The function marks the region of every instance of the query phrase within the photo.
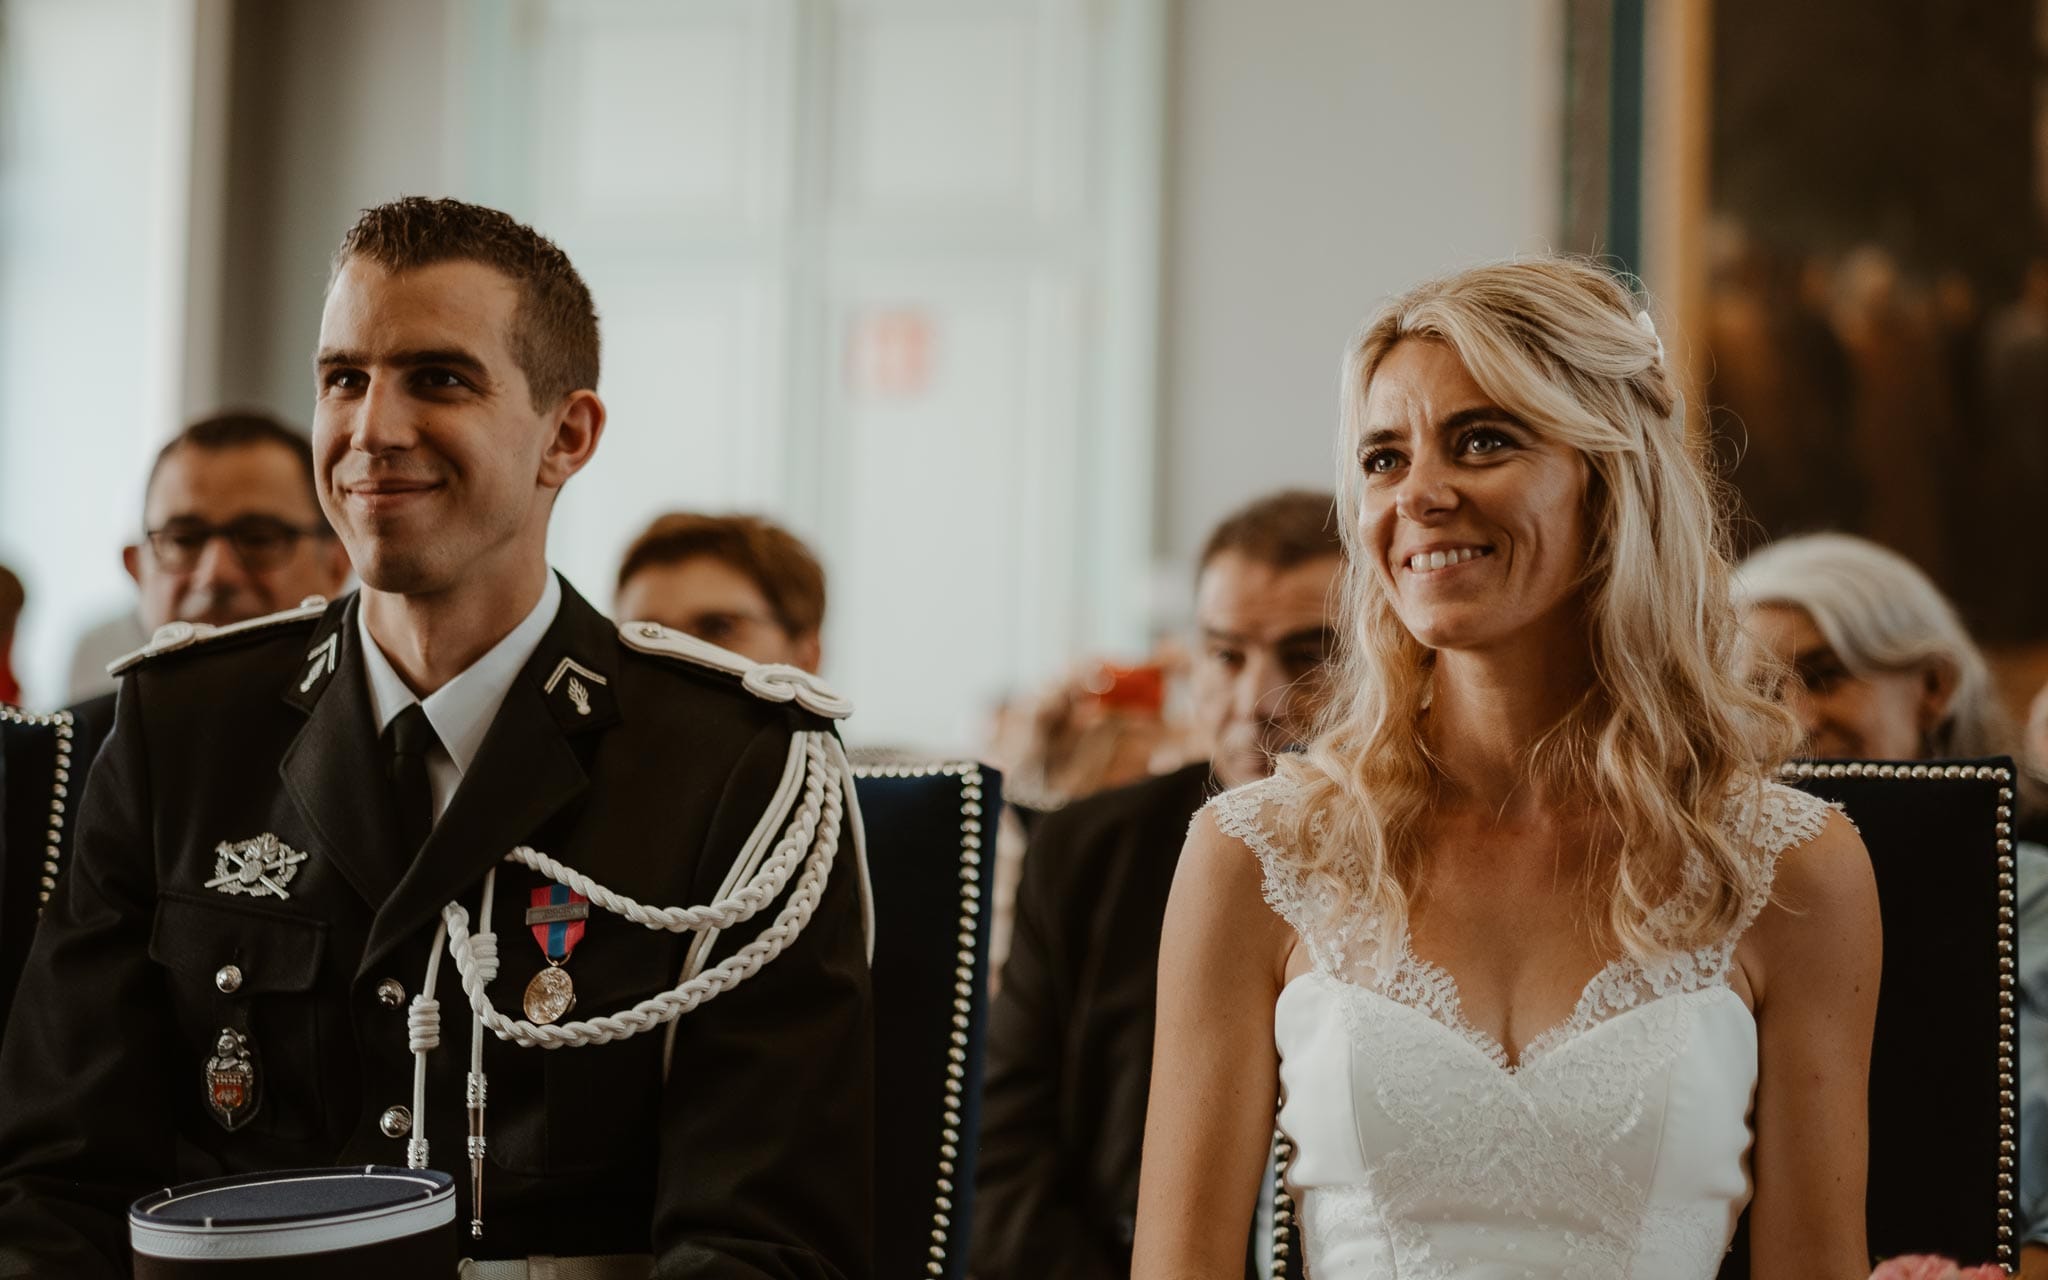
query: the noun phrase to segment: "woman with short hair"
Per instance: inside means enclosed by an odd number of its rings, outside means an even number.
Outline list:
[[[1158,1031],[1136,1239],[1139,1278],[1236,1276],[1279,1095],[1311,1275],[1351,1277],[1713,1277],[1744,1205],[1750,1208],[1754,1276],[1857,1280],[1865,1275],[1866,1084],[1880,957],[1877,898],[1867,855],[1845,818],[1770,779],[1797,739],[1790,716],[1740,679],[1721,496],[1684,428],[1679,394],[1650,317],[1610,274],[1584,261],[1544,257],[1476,268],[1426,284],[1385,306],[1353,343],[1344,362],[1339,515],[1350,556],[1338,693],[1317,739],[1269,780],[1223,794],[1195,820],[1173,889],[1160,965]]]

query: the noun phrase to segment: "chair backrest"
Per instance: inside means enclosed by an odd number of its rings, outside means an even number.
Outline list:
[[[987,1013],[989,921],[985,847],[991,856],[1000,802],[1000,775],[971,762],[855,766],[855,786],[865,827],[876,919],[873,977],[876,1020],[876,1276],[951,1279],[966,1275]]]
[[[1287,1173],[1294,1151],[1293,1143],[1284,1132],[1276,1128],[1272,1141],[1270,1165],[1270,1246],[1264,1271],[1267,1280],[1304,1280],[1303,1247],[1299,1229],[1298,1207],[1287,1186]]]
[[[1883,965],[1871,1069],[1868,1237],[1873,1259],[1922,1252],[2014,1267],[2017,1107],[2014,773],[2009,759],[1920,763],[1820,762],[1790,765],[1784,780],[1841,806],[1860,830],[1876,875],[1884,933]],[[1271,1272],[1276,1280],[1299,1280],[1302,1252],[1296,1208],[1285,1184],[1287,1139],[1277,1134]],[[1719,1274],[1722,1280],[1744,1280],[1749,1274],[1746,1212]]]
[[[75,761],[73,719],[69,711],[35,716],[0,705],[0,1027],[4,1027],[37,922],[68,860],[71,830],[66,818],[70,795],[82,793],[87,761]]]
[[[1992,1261],[2014,1268],[2017,1117],[2015,867],[2012,834],[2015,775],[2009,759],[1969,761],[1800,763],[1788,768],[1786,781],[1841,806],[1856,824],[1873,861],[1884,932],[1884,955],[1871,1067],[1867,1231],[1873,1259],[1912,1253],[1938,1253],[1972,1264]],[[1720,1276],[1726,1280],[1748,1277],[1747,1215]]]

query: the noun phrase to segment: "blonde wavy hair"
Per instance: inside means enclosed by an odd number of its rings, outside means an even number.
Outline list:
[[[1434,656],[1401,624],[1360,528],[1364,412],[1372,378],[1398,342],[1429,339],[1451,347],[1485,395],[1536,433],[1577,450],[1588,464],[1589,555],[1580,583],[1594,682],[1571,710],[1528,751],[1523,777],[1582,802],[1604,819],[1589,873],[1607,888],[1606,940],[1639,959],[1716,942],[1735,925],[1757,883],[1755,856],[1725,825],[1731,793],[1760,784],[1799,740],[1792,718],[1737,676],[1738,623],[1731,599],[1726,494],[1697,442],[1687,440],[1681,398],[1653,326],[1628,289],[1592,261],[1547,256],[1476,267],[1423,284],[1381,308],[1347,348],[1340,387],[1339,521],[1350,556],[1342,590],[1342,647],[1331,700],[1309,749],[1279,766],[1302,787],[1292,844],[1305,878],[1332,911],[1403,919],[1420,872],[1421,832],[1445,776],[1425,737]],[[1687,852],[1697,852],[1705,879],[1683,893]]]

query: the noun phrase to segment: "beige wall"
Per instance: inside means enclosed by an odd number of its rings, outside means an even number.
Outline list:
[[[312,392],[311,364],[329,256],[358,209],[404,194],[440,194],[450,185],[445,146],[452,91],[448,83],[449,44],[455,8],[454,0],[349,0],[346,6],[300,0],[241,0],[235,8],[228,189],[217,402],[263,406],[302,426],[310,425]]]
[[[1551,0],[1259,0],[1185,0],[1180,6],[1169,171],[1161,490],[1163,576],[1172,581],[1196,552],[1210,525],[1232,507],[1275,486],[1331,484],[1338,362],[1345,340],[1381,298],[1441,270],[1549,245],[1558,223],[1562,71],[1561,18]]]
[[[1562,52],[1555,0],[1462,0],[1453,6],[1385,0],[1180,0],[1171,50],[1157,552],[1170,579],[1229,507],[1276,485],[1330,483],[1337,356],[1351,331],[1384,295],[1440,269],[1548,245],[1557,220]],[[228,238],[219,400],[261,404],[304,422],[311,404],[308,368],[328,254],[356,208],[403,193],[436,193],[453,185],[459,161],[447,154],[461,95],[447,77],[461,18],[460,0],[351,0],[349,22],[334,22],[327,4],[242,1],[236,11]]]

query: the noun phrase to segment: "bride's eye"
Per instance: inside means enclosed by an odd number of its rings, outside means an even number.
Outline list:
[[[1470,455],[1483,456],[1498,452],[1513,445],[1513,441],[1504,433],[1494,428],[1477,428],[1467,433],[1461,440],[1462,451]]]

